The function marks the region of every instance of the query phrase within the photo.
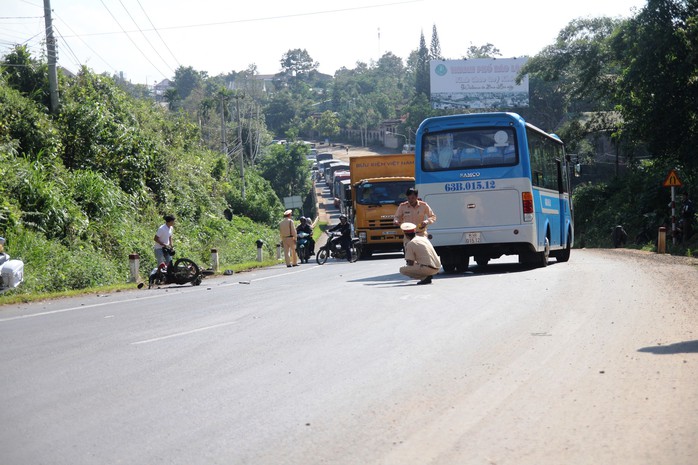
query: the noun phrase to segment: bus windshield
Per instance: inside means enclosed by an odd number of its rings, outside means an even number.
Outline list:
[[[423,139],[422,150],[422,166],[424,171],[462,170],[462,169],[517,165],[518,158],[515,129],[504,127],[470,127],[451,131],[426,134]]]

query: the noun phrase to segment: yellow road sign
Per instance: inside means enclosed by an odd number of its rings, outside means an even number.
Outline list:
[[[676,172],[672,169],[669,173],[663,184],[664,187],[681,187],[682,183],[679,178]]]

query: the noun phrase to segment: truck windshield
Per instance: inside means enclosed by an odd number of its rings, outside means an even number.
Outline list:
[[[399,204],[406,200],[406,190],[414,185],[414,181],[388,181],[386,182],[362,183],[357,186],[356,193],[356,203],[363,205],[376,205]]]

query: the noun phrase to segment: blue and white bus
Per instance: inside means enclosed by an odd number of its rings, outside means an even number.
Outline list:
[[[421,198],[428,203],[437,215],[437,221],[428,227],[433,243],[446,272],[467,270],[471,256],[483,268],[490,260],[506,255],[518,255],[520,262],[535,266],[546,266],[550,255],[560,262],[569,260],[574,235],[568,163],[563,143],[557,136],[549,134],[524,121],[522,117],[513,113],[495,112],[434,117],[424,120],[417,131],[415,173],[417,189]]]

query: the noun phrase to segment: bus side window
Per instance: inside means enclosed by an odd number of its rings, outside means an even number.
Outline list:
[[[539,187],[543,187],[543,175],[544,174],[539,171],[533,171],[532,176],[532,182],[534,186]]]

